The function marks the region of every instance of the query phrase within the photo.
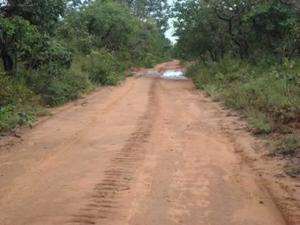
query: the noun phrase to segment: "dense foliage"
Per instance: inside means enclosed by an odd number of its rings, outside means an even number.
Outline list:
[[[166,21],[167,4],[161,5],[154,1],[145,2],[143,15],[138,15],[136,6],[123,1],[113,0],[76,1],[58,0],[8,0],[0,2],[0,54],[2,62],[0,66],[0,132],[5,131],[19,124],[31,123],[39,112],[38,106],[47,105],[58,105],[78,97],[83,93],[88,91],[97,85],[116,85],[123,79],[125,70],[133,66],[150,66],[167,58],[170,44],[163,34],[165,28],[162,21]]]
[[[128,6],[132,9],[135,15],[142,19],[152,19],[158,26],[161,31],[164,32],[167,30],[168,26],[168,22],[170,10],[170,7],[168,3],[168,0],[117,0],[122,3],[123,3]]]
[[[178,54],[186,58],[200,57],[204,59],[210,58],[215,61],[222,59],[226,53],[244,59],[249,59],[254,61],[259,57],[271,57],[281,61],[284,58],[292,58],[299,54],[300,38],[300,23],[299,10],[293,2],[278,0],[209,0],[198,1],[189,0],[185,1],[178,1],[174,10],[174,14],[177,18],[175,25],[178,38],[178,45],[177,43]]]

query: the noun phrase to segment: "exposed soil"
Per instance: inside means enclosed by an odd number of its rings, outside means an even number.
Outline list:
[[[279,167],[274,161],[264,156],[261,143],[246,132],[244,122],[235,114],[224,109],[217,103],[213,102],[202,93],[197,91],[190,80],[166,80],[158,78],[134,77],[128,79],[122,86],[111,88],[104,88],[80,100],[54,111],[53,115],[37,124],[33,129],[24,131],[20,138],[4,138],[0,143],[0,225],[59,225],[63,224],[138,225],[294,225],[300,224],[299,209],[299,181],[276,175]],[[167,69],[180,68],[177,61],[155,67],[160,72]]]

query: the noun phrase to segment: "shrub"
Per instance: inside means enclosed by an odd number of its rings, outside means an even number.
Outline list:
[[[300,175],[300,165],[298,164],[287,164],[284,168],[285,173],[292,177],[296,177]]]
[[[6,106],[0,107],[0,133],[6,132],[14,128],[19,125],[21,126],[26,125],[31,125],[35,120],[36,122],[36,117],[38,113],[37,109],[29,105],[26,106],[22,105],[17,106],[13,105],[8,105]]]
[[[29,87],[42,97],[44,103],[51,106],[58,105],[62,104],[68,101],[73,100],[79,97],[83,93],[90,89],[91,85],[87,75],[80,71],[68,70],[62,68],[55,64],[50,64],[47,66],[45,66],[39,70],[30,72],[32,73],[26,77],[27,79]]]
[[[71,100],[75,100],[76,99],[89,88],[89,81],[86,77],[79,73],[74,73],[71,71],[67,71],[63,72],[66,73],[61,78],[53,80],[49,85],[47,89],[47,91],[43,96],[46,102],[51,105],[60,105]]]
[[[157,59],[155,55],[150,53],[146,53],[143,59],[141,59],[140,63],[141,65],[146,67],[149,68],[153,67],[157,61]]]
[[[265,114],[255,111],[251,111],[253,112],[248,113],[247,117],[250,128],[254,134],[268,134],[272,132],[272,127]]]
[[[9,104],[16,105],[20,104],[31,103],[36,101],[39,99],[34,94],[24,83],[18,82],[12,79],[10,76],[3,74],[0,73],[0,108]]]
[[[298,153],[300,153],[300,137],[294,134],[289,134],[279,139],[279,140],[274,143],[274,146],[272,150],[272,154],[276,155],[291,156],[295,155]]]
[[[214,84],[209,84],[204,87],[203,88],[204,91],[215,100],[219,100],[220,98],[219,99],[220,93],[219,95],[220,91],[218,90],[218,86]]]
[[[117,62],[112,54],[104,50],[100,50],[102,51],[94,51],[88,56],[85,64],[83,67],[83,71],[86,71],[89,75],[90,80],[94,83],[98,85],[117,85],[124,77],[122,69],[122,65],[118,64]]]

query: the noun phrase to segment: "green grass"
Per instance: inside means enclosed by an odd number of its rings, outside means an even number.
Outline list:
[[[289,135],[285,135],[274,142],[272,150],[272,154],[275,155],[290,156],[294,156],[299,154],[300,152],[300,138],[298,135],[292,134],[287,134]]]
[[[246,114],[249,126],[249,127],[253,133],[258,135],[261,134],[270,134],[272,131],[272,126],[270,122],[264,113],[257,111],[253,111]]]

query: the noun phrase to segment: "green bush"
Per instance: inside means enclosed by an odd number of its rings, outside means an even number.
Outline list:
[[[38,101],[38,98],[24,83],[16,81],[9,76],[2,73],[2,75],[0,72],[0,107],[7,106],[5,105],[11,104],[15,105],[35,102]]]
[[[89,81],[86,76],[81,76],[81,74],[72,73],[72,71],[65,71],[65,75],[58,79],[53,80],[50,84],[47,90],[47,92],[43,96],[47,103],[53,106],[54,105],[59,105],[69,101],[77,99],[83,93],[87,90],[89,86],[90,86]]]
[[[44,104],[52,106],[59,105],[69,101],[77,98],[83,93],[90,89],[91,84],[86,74],[75,70],[71,66],[71,69],[67,70],[54,63],[52,63],[47,66],[42,67],[40,70],[33,71],[29,71],[30,74],[26,74],[28,86],[36,93],[40,95],[42,99]]]
[[[13,105],[8,105],[6,106],[0,107],[0,133],[6,132],[13,129],[17,126],[31,125],[32,123],[36,121],[36,117],[38,116],[38,108],[35,108],[30,105],[21,105],[17,106]]]
[[[264,113],[259,112],[255,111],[257,112],[249,112],[247,115],[249,126],[253,133],[258,134],[268,134],[272,132],[272,127],[269,120],[268,119]]]
[[[41,114],[41,104],[52,105],[50,106],[59,105],[77,98],[83,93],[91,89],[92,86],[87,75],[81,71],[76,69],[75,67],[67,70],[54,63],[47,65],[38,70],[22,70],[18,76],[14,77],[0,73],[0,134],[15,128],[16,126],[29,125],[36,120],[36,117]]]
[[[39,103],[39,97],[32,92],[26,85],[26,84],[20,81],[17,81],[17,79],[13,79],[9,76],[0,73],[0,133],[8,131],[14,128],[19,125],[26,125],[30,124],[35,121],[37,113],[37,107],[32,107]]]
[[[1,133],[7,131],[12,128],[16,127],[18,123],[19,119],[18,115],[19,114],[15,113],[14,107],[10,105],[6,105],[8,106],[2,107],[0,109],[0,131]]]
[[[94,51],[87,57],[85,65],[83,67],[83,71],[87,72],[89,75],[89,79],[94,83],[98,85],[117,85],[120,81],[124,79],[124,73],[122,70],[122,65],[118,63],[112,54],[104,50],[100,50],[102,51]]]
[[[300,175],[300,165],[298,164],[288,164],[284,167],[284,171],[287,172],[285,173],[292,177],[296,177]]]
[[[141,59],[140,63],[141,65],[146,67],[149,68],[153,67],[157,62],[157,59],[155,55],[150,53],[146,53],[143,59]]]

